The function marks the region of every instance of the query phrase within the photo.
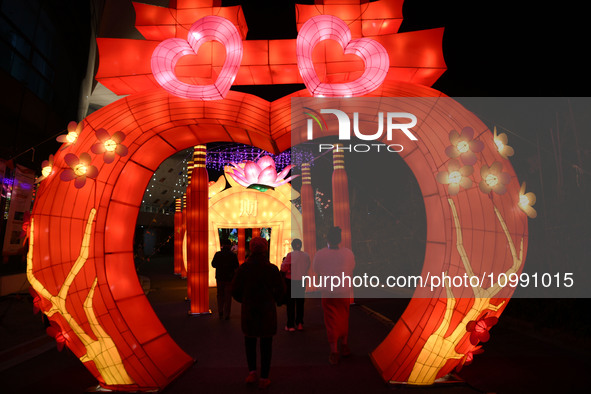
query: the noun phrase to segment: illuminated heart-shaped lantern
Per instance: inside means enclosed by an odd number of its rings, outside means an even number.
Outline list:
[[[344,21],[332,15],[319,15],[308,20],[300,29],[297,39],[297,59],[298,67],[304,83],[311,94],[318,97],[343,97],[362,96],[371,92],[378,88],[386,78],[389,67],[389,57],[385,48],[375,40],[367,38],[351,40],[351,31]],[[315,46],[320,42],[329,39],[337,41],[343,49],[345,54],[353,54],[358,56],[365,62],[365,71],[358,79],[344,83],[321,83],[313,64],[312,53]]]
[[[223,99],[229,90],[235,78],[241,63],[243,52],[242,40],[238,31],[232,23],[226,19],[218,16],[206,16],[194,23],[189,30],[187,40],[179,38],[172,38],[165,40],[158,45],[151,56],[151,67],[154,77],[165,90],[174,95],[185,98],[199,100],[216,100]],[[180,81],[175,72],[175,67],[180,58],[186,55],[195,55],[202,44],[213,40],[218,41],[224,45],[226,50],[226,57],[224,65],[215,83],[207,85],[193,85]]]

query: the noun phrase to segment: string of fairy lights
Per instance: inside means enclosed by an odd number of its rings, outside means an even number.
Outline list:
[[[290,165],[298,168],[303,163],[309,163],[312,167],[315,159],[314,154],[303,149],[293,148],[278,154],[274,154],[259,148],[247,145],[237,144],[213,144],[207,149],[206,160],[206,168],[216,171],[223,171],[225,166],[231,165],[231,163],[241,163],[247,161],[255,162],[263,156],[269,156],[273,158],[278,172]],[[193,154],[193,148],[189,148],[178,156],[183,158],[178,161],[173,172],[178,178],[171,190],[173,199],[181,196],[188,182],[187,165]],[[173,204],[166,204],[161,200],[155,200],[157,204],[155,212],[150,211],[153,217],[149,224],[144,229],[149,235],[154,227],[158,227],[157,213],[162,212],[174,213]],[[170,242],[173,238],[173,234],[169,234],[166,238],[153,247],[150,253],[145,255],[137,250],[135,256],[138,261],[148,261]],[[155,172],[147,188],[142,203],[146,204],[154,191],[156,185],[159,181]]]
[[[256,147],[245,145],[233,145],[233,146],[208,149],[206,159],[206,168],[222,171],[224,167],[233,163],[239,163],[247,161],[255,161],[264,156],[269,156],[273,158],[278,172],[287,166],[292,165],[298,167],[303,163],[313,163],[314,159],[314,155],[310,152],[301,149],[293,148],[277,154],[273,154]]]

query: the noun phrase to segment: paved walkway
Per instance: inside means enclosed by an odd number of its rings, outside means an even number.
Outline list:
[[[450,386],[420,387],[390,387],[383,382],[369,360],[368,353],[376,347],[389,331],[390,327],[371,313],[371,309],[394,319],[404,308],[406,300],[359,300],[359,304],[351,308],[350,331],[350,346],[354,354],[335,367],[328,364],[328,348],[319,299],[306,300],[305,330],[301,332],[287,332],[280,330],[274,340],[270,392],[302,394],[323,393],[431,393],[510,393],[583,392],[587,386],[584,380],[589,363],[587,351],[574,349],[567,343],[557,345],[554,341],[537,338],[534,331],[524,330],[522,324],[511,319],[501,319],[491,332],[491,340],[485,346],[486,352],[477,356],[473,365],[464,368],[460,375],[467,383]],[[165,389],[165,393],[238,393],[259,392],[256,388],[247,387],[244,383],[247,371],[240,324],[240,305],[234,302],[230,321],[218,320],[215,305],[215,289],[210,292],[210,303],[214,312],[211,316],[187,317],[188,303],[183,300],[186,291],[185,282],[177,277],[157,271],[150,273],[151,289],[148,297],[155,311],[175,341],[198,362]],[[95,385],[96,381],[73,354],[66,349],[59,354],[53,346],[49,351],[0,372],[0,393],[80,393]],[[279,309],[279,328],[285,326],[285,306]]]

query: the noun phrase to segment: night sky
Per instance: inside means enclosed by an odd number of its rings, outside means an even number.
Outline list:
[[[585,39],[589,36],[581,3],[565,1],[549,7],[549,3],[525,1],[471,1],[405,0],[403,7],[403,21],[400,32],[444,27],[443,52],[448,69],[433,87],[450,96],[491,96],[495,97],[512,96],[587,96],[588,76]],[[245,1],[222,1],[223,5],[242,4],[249,29],[247,39],[296,38],[294,1],[249,0]]]

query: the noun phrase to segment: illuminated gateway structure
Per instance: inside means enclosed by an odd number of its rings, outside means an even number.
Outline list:
[[[173,9],[135,3],[136,27],[146,40],[98,39],[100,65],[96,79],[114,93],[128,96],[98,110],[71,127],[49,170],[45,170],[32,214],[27,275],[37,296],[36,302],[69,347],[104,387],[121,391],[161,390],[194,362],[173,340],[152,310],[137,279],[133,258],[133,228],[147,183],[162,161],[181,150],[218,141],[243,143],[277,154],[306,139],[305,128],[291,129],[290,99],[301,97],[446,97],[430,87],[446,69],[441,50],[443,29],[397,33],[402,20],[402,0],[381,0],[369,3],[351,0],[324,0],[315,5],[297,5],[298,38],[294,40],[246,40],[247,24],[240,7],[219,7],[211,0],[177,0]],[[417,178],[424,200],[428,228],[423,272],[448,272],[451,276],[496,271],[520,273],[527,249],[527,217],[532,214],[532,198],[521,187],[506,154],[506,136],[496,136],[478,118],[451,99],[435,109],[435,100],[419,102],[412,112],[419,120],[414,132],[418,140],[406,143],[401,156]],[[512,293],[491,287],[447,290],[428,298],[414,297],[393,330],[370,355],[383,380],[427,386],[470,359],[507,304]],[[192,314],[208,310],[208,210],[210,203],[204,152],[197,149],[187,204],[188,277]],[[307,88],[272,102],[251,95],[229,90],[232,85],[287,84],[304,83]],[[306,242],[306,207],[302,206],[304,247],[313,252],[316,247]],[[209,216],[223,215],[216,209]],[[334,134],[328,126],[324,135]]]

